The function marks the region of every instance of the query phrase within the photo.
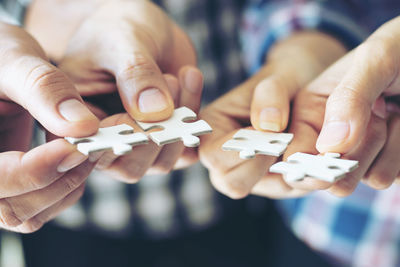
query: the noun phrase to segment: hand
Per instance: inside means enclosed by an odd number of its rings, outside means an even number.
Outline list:
[[[132,119],[148,121],[157,121],[168,118],[172,113],[175,105],[185,105],[195,111],[199,110],[203,80],[201,73],[194,67],[187,66],[196,64],[194,49],[186,35],[156,6],[148,1],[109,1],[96,7],[77,28],[76,32],[70,38],[68,47],[59,63],[60,68],[66,72],[76,84],[80,93],[96,107],[91,106],[93,111],[102,121],[102,127],[123,123],[129,124],[140,131]],[[109,173],[117,179],[130,183],[135,182],[146,173],[167,173],[172,169],[187,166],[198,159],[195,149],[186,149],[180,144],[166,145],[161,148],[152,143],[148,145],[134,148],[131,154],[118,158],[110,152],[91,154],[91,161],[98,160],[97,168]],[[121,100],[127,112],[108,117],[119,111]],[[114,96],[119,93],[118,99]]]
[[[188,38],[180,28],[174,23],[155,5],[148,1],[128,1],[120,0],[107,2],[96,9],[80,26],[69,42],[67,50],[60,62],[59,66],[74,82],[82,96],[90,96],[113,93],[118,91],[125,109],[132,118],[142,121],[158,121],[166,119],[171,116],[174,109],[173,99],[169,91],[167,82],[163,75],[168,73],[177,76],[179,72],[185,65],[196,65],[195,52]]]
[[[133,147],[133,151],[126,155],[118,157],[110,151],[103,153],[94,154],[92,160],[98,160],[96,168],[105,172],[116,179],[129,183],[135,183],[146,174],[164,174],[169,173],[172,169],[183,168],[197,161],[197,150],[194,148],[185,148],[181,142],[165,145],[161,147],[152,142],[148,143],[150,144]],[[164,76],[170,90],[176,106],[184,106],[188,107],[197,113],[200,107],[202,87],[202,74],[196,67],[185,67],[180,72],[177,79],[172,75],[168,74]],[[141,132],[141,130],[127,113],[122,113],[105,118],[101,123],[101,127],[111,126],[123,123],[130,125],[134,128],[135,132]]]
[[[13,231],[26,232],[35,231],[44,223],[75,202],[83,192],[83,184],[92,167],[90,163],[85,162],[87,158],[78,152],[75,147],[63,140],[56,140],[36,148],[26,153],[14,151],[25,151],[29,149],[32,136],[33,122],[32,115],[46,128],[57,135],[78,137],[96,132],[99,124],[97,118],[87,109],[77,91],[64,74],[47,61],[41,48],[34,39],[18,27],[0,23],[0,98],[0,195],[0,227]]]
[[[290,100],[296,93],[298,89],[303,87],[331,63],[345,53],[343,46],[337,41],[322,33],[304,32],[295,35],[277,44],[268,56],[266,65],[255,75],[247,81],[212,103],[202,112],[201,117],[211,124],[214,130],[212,135],[206,135],[202,137],[200,148],[200,159],[209,170],[211,180],[216,189],[232,198],[241,198],[251,193],[271,197],[286,197],[303,195],[306,191],[300,190],[294,190],[281,181],[280,175],[267,174],[269,168],[278,158],[260,155],[250,160],[244,160],[240,159],[237,152],[226,152],[221,149],[223,143],[230,139],[240,128],[252,126],[259,130],[266,130],[281,131],[285,129],[288,121]]]
[[[342,153],[345,158],[359,160],[359,168],[334,184],[322,183],[307,179],[302,182],[291,184],[294,188],[306,190],[327,189],[335,195],[344,196],[351,194],[361,179],[372,188],[383,189],[391,185],[400,172],[399,158],[400,146],[399,138],[400,128],[398,108],[391,103],[385,104],[385,99],[391,98],[400,93],[400,80],[398,71],[400,67],[398,44],[400,40],[400,19],[396,18],[380,28],[367,40],[357,48],[336,63],[314,81],[303,91],[297,97],[293,111],[291,131],[296,135],[286,154],[289,155],[296,151],[316,153],[315,142],[319,152],[335,152]]]

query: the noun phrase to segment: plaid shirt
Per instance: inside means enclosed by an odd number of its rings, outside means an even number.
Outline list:
[[[346,198],[338,198],[325,191],[318,191],[302,198],[275,201],[288,224],[299,238],[324,255],[331,259],[334,264],[349,266],[372,267],[400,266],[400,212],[400,186],[394,185],[385,191],[376,191],[364,185],[360,184],[352,195]],[[396,0],[391,1],[387,0],[319,1],[262,1],[253,1],[246,11],[242,37],[246,58],[246,66],[250,73],[257,70],[263,62],[264,56],[273,43],[289,35],[293,32],[306,29],[315,29],[329,33],[336,37],[350,48],[355,46],[384,22],[400,14],[400,2]]]

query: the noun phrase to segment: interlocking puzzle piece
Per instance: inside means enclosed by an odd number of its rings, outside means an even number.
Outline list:
[[[270,167],[270,172],[283,174],[285,181],[289,182],[302,180],[307,176],[332,183],[344,177],[346,173],[348,173],[354,170],[358,167],[358,161],[340,159],[340,153],[327,153],[323,156],[319,155],[314,155],[298,152],[288,157],[287,162],[278,162]]]
[[[126,124],[120,124],[122,125],[111,126],[113,127],[100,128],[96,134],[92,136],[81,138],[66,137],[65,139],[72,144],[77,144],[77,149],[82,153],[86,155],[92,152],[100,151],[110,149],[112,149],[115,155],[123,155],[131,151],[133,146],[147,143],[148,139],[146,135],[142,133],[135,133],[132,127]]]
[[[223,144],[222,149],[228,151],[240,151],[239,158],[246,159],[254,158],[256,154],[261,154],[278,157],[283,154],[286,149],[288,145],[293,139],[293,134],[287,133],[273,133],[257,131],[256,130],[240,129],[233,137],[233,139],[229,140]]]
[[[144,130],[149,130],[157,128],[161,128],[163,130],[159,131],[153,132],[149,134],[150,137],[158,146],[182,140],[184,145],[188,147],[195,147],[200,144],[200,140],[197,136],[208,133],[212,132],[210,125],[203,120],[201,120],[194,122],[186,122],[184,121],[192,120],[196,119],[196,115],[193,111],[186,107],[182,107],[175,110],[172,116],[168,119],[164,121],[151,123],[137,122],[138,125]]]

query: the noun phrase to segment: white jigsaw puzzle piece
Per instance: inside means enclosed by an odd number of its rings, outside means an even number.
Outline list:
[[[283,174],[286,182],[298,181],[304,179],[306,176],[332,183],[344,177],[346,173],[348,173],[354,170],[358,167],[358,161],[341,159],[339,153],[327,153],[323,156],[319,155],[314,155],[298,152],[288,157],[287,162],[278,162],[270,167],[270,172]]]
[[[208,133],[212,132],[212,129],[208,123],[203,120],[201,120],[194,122],[184,122],[188,120],[193,120],[197,118],[196,113],[186,107],[176,108],[173,114],[170,118],[164,121],[151,123],[137,122],[138,125],[145,131],[158,128],[161,128],[162,130],[150,133],[149,136],[156,144],[160,146],[166,144],[171,143],[182,140],[184,145],[187,147],[195,147],[200,144],[200,140],[197,136]]]
[[[123,155],[130,152],[133,146],[147,143],[148,139],[146,135],[142,133],[135,133],[132,127],[126,124],[120,124],[122,125],[111,126],[113,127],[100,128],[96,134],[92,136],[81,138],[66,137],[65,139],[72,144],[77,144],[77,149],[82,153],[86,155],[92,152],[100,151],[110,149],[112,149],[115,155]]]
[[[293,139],[293,134],[287,133],[272,133],[246,129],[240,129],[233,137],[233,139],[229,140],[223,144],[222,149],[228,151],[240,151],[239,157],[243,159],[247,159],[254,158],[256,154],[261,154],[278,157],[283,154],[286,149],[288,145]]]

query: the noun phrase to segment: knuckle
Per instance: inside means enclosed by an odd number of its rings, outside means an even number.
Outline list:
[[[64,78],[64,75],[56,69],[46,65],[47,64],[40,64],[33,68],[30,72],[27,78],[27,84],[34,90],[42,91],[43,92],[47,92],[48,88],[53,86],[62,82]]]
[[[29,175],[23,180],[27,181],[28,184],[29,182],[29,188],[36,189],[40,189],[46,186],[48,184],[44,181],[43,177],[34,175]]]
[[[67,192],[71,192],[78,188],[82,183],[85,178],[82,176],[78,174],[74,174],[76,175],[71,175],[71,176],[64,179],[63,181],[63,185],[65,189],[64,191]]]
[[[375,66],[379,66],[380,67],[372,71],[379,71],[383,76],[381,77],[393,77],[397,74],[398,70],[398,64],[396,55],[397,53],[397,46],[391,37],[386,36],[384,37],[378,37],[372,38],[367,41],[359,46],[356,51],[356,58],[373,58]]]
[[[1,201],[0,199],[0,222],[5,228],[15,227],[19,225],[23,222],[17,215],[11,205],[6,199],[2,199]]]
[[[153,62],[151,62],[145,54],[137,51],[132,53],[132,55],[127,60],[117,75],[117,79],[122,80],[133,80],[142,79],[146,77],[153,77],[156,73]]]

